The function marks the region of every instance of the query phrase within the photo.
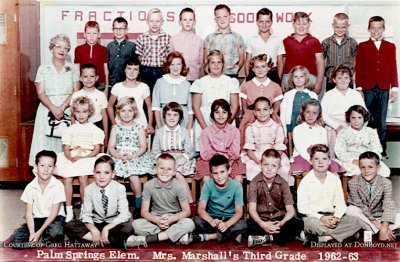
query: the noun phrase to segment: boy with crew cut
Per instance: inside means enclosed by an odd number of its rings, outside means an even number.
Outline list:
[[[346,65],[354,72],[357,49],[358,44],[355,39],[348,36],[347,32],[350,25],[348,15],[344,13],[337,13],[334,17],[332,25],[334,32],[334,34],[322,41],[323,56],[324,56],[326,62],[325,67],[326,87],[326,91],[333,89],[336,85],[333,83],[329,82],[330,77],[335,67],[342,65]]]
[[[44,245],[48,243],[60,243],[64,241],[64,231],[65,215],[63,203],[66,199],[63,184],[53,176],[57,158],[56,152],[44,150],[38,153],[35,158],[35,168],[37,171],[37,176],[27,185],[22,194],[21,199],[25,204],[25,217],[26,223],[13,234],[10,240],[10,245],[15,249],[31,248]]]
[[[195,14],[193,9],[188,7],[181,10],[179,17],[179,23],[182,27],[182,31],[178,34],[171,37],[170,48],[171,46],[171,51],[178,51],[182,53],[184,57],[185,62],[189,69],[189,71],[186,77],[188,81],[192,82],[200,78],[201,71],[203,62],[203,46],[204,42],[203,39],[198,36],[194,33],[194,27],[196,23]]]
[[[241,220],[243,213],[243,193],[242,184],[228,177],[231,171],[228,159],[224,156],[220,155],[214,155],[209,162],[210,170],[212,178],[205,182],[202,188],[198,206],[198,215],[194,219],[196,226],[196,234],[191,235],[194,242],[199,242],[212,240],[216,240],[222,242],[230,240],[234,240],[237,244],[241,244],[242,240],[242,234],[246,232],[247,226],[245,221]]]
[[[362,227],[355,217],[345,215],[346,209],[342,187],[339,177],[328,171],[330,162],[329,148],[322,144],[316,144],[311,149],[311,163],[313,168],[301,181],[297,191],[297,205],[299,213],[306,215],[303,219],[304,223],[304,231],[306,234],[306,240],[303,244],[307,246],[312,242],[325,243],[332,240],[335,240],[340,243],[347,238],[351,237]]]
[[[131,57],[135,56],[136,44],[131,41],[127,40],[128,24],[126,19],[122,17],[118,17],[113,20],[112,27],[113,25],[114,40],[107,45],[108,68],[109,70],[109,87],[111,88],[117,83],[122,82],[125,78],[125,74],[123,71],[123,65],[126,60]],[[111,93],[107,93],[108,96]]]
[[[101,91],[103,91],[107,96],[108,92],[109,79],[108,81],[109,73],[107,63],[107,48],[99,44],[99,39],[101,35],[100,31],[100,27],[97,21],[88,21],[85,25],[84,31],[84,35],[86,42],[82,45],[75,47],[74,63],[79,65],[80,68],[84,64],[93,64],[97,67],[98,79],[96,83],[96,88]]]
[[[176,170],[174,157],[167,153],[164,153],[157,157],[154,169],[157,177],[144,184],[141,214],[142,218],[133,221],[132,226],[133,226],[135,235],[130,236],[127,240],[126,247],[146,246],[151,243],[155,243],[163,241],[170,240],[174,243],[179,243],[185,245],[189,245],[192,241],[190,233],[194,230],[195,226],[192,219],[189,218],[190,214],[190,207],[188,201],[185,187],[182,182],[174,178]]]
[[[154,86],[158,78],[159,78],[163,75],[162,66],[170,52],[170,40],[171,36],[162,30],[161,27],[164,22],[162,11],[157,8],[153,8],[149,10],[147,17],[147,22],[149,30],[144,33],[137,38],[136,53],[141,63],[141,80],[150,87],[150,94],[152,94]]]
[[[279,245],[283,246],[300,234],[304,227],[304,224],[302,220],[294,217],[295,213],[293,198],[288,184],[277,172],[281,165],[281,157],[279,152],[273,149],[268,149],[262,154],[261,161],[261,172],[251,181],[248,199],[250,218],[247,222],[248,228],[248,247],[259,245],[273,241]]]
[[[214,9],[215,21],[218,27],[217,31],[213,33],[208,35],[205,39],[204,44],[204,64],[206,64],[207,55],[213,50],[219,50],[223,54],[225,63],[225,71],[226,75],[233,77],[238,78],[238,74],[244,63],[245,43],[242,37],[238,34],[232,31],[230,27],[231,10],[228,6],[223,4],[218,4]]]
[[[396,45],[383,39],[383,34],[385,31],[385,20],[379,16],[374,16],[369,19],[368,30],[371,36],[369,40],[359,44],[356,59],[356,90],[360,92],[364,96],[366,105],[368,110],[371,114],[371,119],[367,125],[373,128],[376,128],[383,148],[382,157],[386,158],[386,119],[388,104],[396,102],[398,95],[398,80],[396,60]]]
[[[380,168],[380,160],[378,155],[370,151],[362,153],[359,157],[359,164],[361,172],[361,176],[356,176],[348,182],[349,189],[348,202],[349,206],[346,211],[346,214],[356,217],[364,230],[373,232],[373,234],[379,233],[379,241],[393,241],[400,237],[400,213],[395,213],[395,204],[392,198],[392,184],[390,180],[377,174]]]

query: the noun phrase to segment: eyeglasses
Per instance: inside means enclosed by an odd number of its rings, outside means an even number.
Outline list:
[[[125,28],[113,28],[113,30],[117,31],[121,31],[126,30],[126,26]]]
[[[60,49],[64,49],[65,51],[69,51],[70,49],[70,47],[69,46],[55,45],[54,48]]]

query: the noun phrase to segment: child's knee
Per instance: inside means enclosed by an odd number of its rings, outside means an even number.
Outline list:
[[[350,206],[347,207],[346,211],[346,215],[351,216],[358,216],[362,214],[362,212],[358,207],[350,205]]]

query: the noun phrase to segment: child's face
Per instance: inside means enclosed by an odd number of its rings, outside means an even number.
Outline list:
[[[148,23],[150,33],[153,34],[159,34],[160,32],[161,26],[162,26],[164,21],[163,20],[161,13],[154,13],[150,14],[147,20],[147,25]]]
[[[259,60],[255,61],[252,69],[256,77],[260,79],[266,77],[270,68],[269,67],[266,61],[257,61]]]
[[[100,36],[101,35],[99,31],[96,27],[88,27],[85,32],[84,35],[88,44],[92,45],[97,43]]]
[[[103,188],[107,187],[114,178],[115,174],[115,173],[114,169],[113,171],[110,164],[108,163],[103,162],[98,164],[97,164],[94,169],[94,174],[95,182],[99,187]]]
[[[376,22],[371,22],[368,30],[369,34],[370,32],[371,38],[377,39],[380,39],[383,35],[384,31],[385,33],[384,22],[382,21],[374,21]]]
[[[180,22],[179,20],[179,25],[181,25],[183,31],[189,32],[193,32],[192,31],[194,27],[196,22],[194,16],[194,14],[190,12],[185,12],[183,13],[182,14]]]
[[[343,38],[346,35],[348,27],[351,26],[348,24],[348,20],[342,20],[334,19],[334,21],[332,25],[334,32],[335,37],[339,38]]]
[[[80,79],[82,82],[84,87],[88,88],[92,88],[94,87],[97,80],[98,80],[98,76],[93,68],[85,68],[87,69],[83,69],[81,74]]]
[[[267,123],[270,119],[272,113],[272,109],[268,104],[266,101],[260,101],[256,103],[254,111],[255,116],[257,120],[261,123]]]
[[[121,108],[119,112],[119,116],[122,122],[127,123],[129,123],[133,121],[135,116],[134,111],[134,110],[131,105],[125,105],[125,106]]]
[[[173,129],[179,124],[179,120],[180,116],[179,113],[171,110],[168,110],[165,114],[165,122],[168,127],[168,128]]]
[[[336,85],[336,88],[341,91],[347,90],[351,81],[350,75],[347,73],[340,73],[336,75],[336,76],[333,80]]]
[[[312,126],[315,125],[316,122],[319,114],[319,108],[317,105],[309,104],[308,104],[305,109],[304,114],[305,121],[307,124]]]
[[[319,173],[323,173],[327,171],[331,161],[329,157],[328,153],[321,152],[317,152],[312,156],[311,160],[311,164],[314,170]]]
[[[79,105],[75,108],[74,115],[75,119],[81,124],[87,123],[89,118],[90,113],[89,110],[89,105]]]
[[[156,166],[154,168],[156,174],[158,179],[161,184],[166,185],[172,180],[174,175],[175,175],[175,163],[173,160],[167,159],[159,159],[157,162]]]
[[[270,32],[270,29],[273,23],[272,19],[271,19],[270,15],[260,15],[256,22],[260,33],[266,33]]]
[[[292,74],[293,76],[293,80],[292,80],[296,89],[304,89],[306,80],[306,76],[305,75],[302,71],[298,70],[297,70]]]
[[[361,172],[361,176],[369,183],[372,184],[375,182],[377,174],[378,173],[380,169],[380,165],[377,165],[373,159],[369,159],[365,158],[359,161],[359,167]]]
[[[58,59],[63,60],[65,59],[70,49],[70,44],[69,46],[68,42],[61,40],[57,40],[54,47],[51,49],[51,53],[52,51],[54,57]]]
[[[51,157],[45,156],[43,156],[39,158],[39,162],[36,164],[38,178],[43,181],[49,181],[51,177],[54,172],[55,166],[54,159]]]
[[[231,171],[231,168],[227,169],[226,165],[224,164],[220,165],[211,167],[211,172],[215,183],[218,188],[225,188],[229,183],[229,175]]]
[[[120,40],[124,40],[127,32],[127,24],[123,22],[122,23],[116,22],[113,25],[113,30],[114,36],[117,41]]]
[[[209,67],[209,71],[211,76],[215,76],[217,77],[221,75],[222,74],[223,66],[224,66],[220,57],[216,55],[215,55],[208,57],[209,61],[208,66]]]
[[[138,65],[127,65],[125,69],[126,80],[127,79],[131,81],[132,81],[136,80],[139,74],[140,68],[140,66]]]
[[[219,30],[225,30],[229,29],[230,23],[230,15],[228,11],[224,8],[216,11],[215,12],[215,17],[214,19],[217,24]]]
[[[299,18],[293,23],[294,33],[299,36],[303,36],[307,34],[309,30],[310,24],[307,18]]]
[[[171,63],[169,67],[170,74],[172,78],[176,78],[180,77],[182,70],[183,65],[182,62],[181,58],[174,58]]]
[[[272,181],[275,177],[281,165],[280,164],[280,160],[276,158],[270,157],[264,158],[266,157],[262,157],[261,162],[261,171],[265,180],[268,181]]]
[[[353,129],[358,130],[358,131],[362,129],[364,124],[364,119],[363,115],[355,111],[352,111],[349,118],[350,118],[350,124]]]
[[[214,120],[218,126],[219,125],[224,126],[226,123],[228,119],[228,112],[221,107],[219,105],[216,110],[213,112],[214,118]]]

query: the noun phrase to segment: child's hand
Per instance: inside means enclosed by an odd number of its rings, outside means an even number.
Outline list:
[[[379,240],[382,241],[395,241],[395,237],[393,233],[389,228],[383,227],[382,227],[379,232]]]
[[[162,227],[159,228],[164,229],[170,228],[169,227],[169,226],[172,222],[171,216],[167,215],[163,215],[159,218],[161,218],[161,223]]]
[[[92,241],[97,244],[101,244],[102,243],[101,240],[101,235],[100,231],[96,230],[97,231],[91,232],[92,234]]]
[[[224,232],[228,229],[228,227],[225,222],[221,221],[220,222],[217,227],[219,231],[223,233]]]
[[[336,130],[336,135],[340,134],[339,133],[343,128],[344,127],[340,125]]]
[[[213,219],[210,224],[213,228],[217,227],[222,221],[218,219]]]
[[[127,161],[129,161],[135,158],[135,156],[133,155],[127,155]]]
[[[335,217],[331,216],[322,216],[320,219],[322,223],[326,225],[329,228],[335,228],[336,226],[336,222],[332,219]],[[331,223],[334,222],[335,222],[335,223]]]
[[[145,130],[147,133],[148,134],[153,134],[154,132],[154,128],[152,126],[148,125]]]
[[[71,156],[70,161],[74,163],[75,162],[82,158],[83,157],[77,156],[73,157],[72,158]]]
[[[42,234],[42,233],[38,231],[39,232],[36,232],[30,235],[29,238],[29,242],[38,242]]]
[[[108,238],[109,230],[103,228],[101,235],[101,242],[104,244],[108,245],[109,243]]]
[[[279,221],[267,221],[262,224],[262,228],[267,232],[271,234],[275,234],[280,232],[279,229],[280,231]]]

